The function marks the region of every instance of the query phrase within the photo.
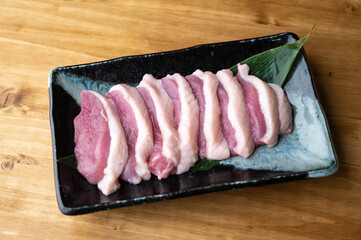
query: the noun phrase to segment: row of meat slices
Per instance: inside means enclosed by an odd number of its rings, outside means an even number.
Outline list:
[[[256,146],[265,144],[271,147],[277,143],[279,134],[290,134],[293,128],[291,106],[282,88],[274,84],[268,84],[254,76],[249,75],[249,66],[239,64],[236,77],[230,70],[221,70],[215,74],[198,70],[192,74],[184,77],[179,74],[169,75],[159,80],[149,74],[145,75],[137,88],[122,84],[112,87],[105,97],[93,91],[82,91],[81,96],[81,113],[74,119],[75,135],[75,152],[78,162],[78,170],[90,183],[97,184],[99,189],[107,196],[119,188],[119,178],[134,184],[150,179],[152,173],[160,179],[166,178],[171,174],[181,174],[189,170],[200,157],[216,160],[221,160],[234,156],[250,157]]]

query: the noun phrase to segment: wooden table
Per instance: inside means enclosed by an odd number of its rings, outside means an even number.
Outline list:
[[[72,1],[38,0],[1,0],[0,8],[0,239],[111,239],[115,238],[134,239],[226,239],[270,238],[291,239],[360,239],[361,235],[361,10],[361,2],[356,0],[310,1],[229,1],[144,1],[76,0]],[[157,52],[187,47],[199,44],[234,40],[268,35],[288,31],[304,36],[317,21],[316,27],[305,47],[315,79],[320,99],[328,118],[340,164],[339,172],[329,177],[206,194],[78,216],[65,216],[58,209],[54,187],[52,150],[49,117],[48,74],[53,67],[97,61],[129,55]]]

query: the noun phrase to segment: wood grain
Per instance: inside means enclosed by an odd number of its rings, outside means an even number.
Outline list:
[[[111,238],[134,239],[271,239],[358,239],[361,235],[361,70],[360,66],[361,30],[361,1],[351,0],[314,1],[309,0],[275,1],[165,1],[140,1],[80,0],[75,1],[35,0],[1,0],[0,5],[0,218],[0,239],[100,239]],[[289,31],[304,36],[317,21],[317,25],[305,47],[322,105],[326,112],[340,163],[340,170],[330,177],[214,193],[118,209],[79,216],[66,216],[61,214],[57,207],[53,177],[51,139],[49,121],[48,74],[53,67],[105,60],[122,56],[171,50],[200,44],[249,38]]]

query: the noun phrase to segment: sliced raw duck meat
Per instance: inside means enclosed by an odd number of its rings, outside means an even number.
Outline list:
[[[248,111],[250,118],[254,140],[256,145],[266,144],[270,147],[274,146],[278,142],[279,121],[279,117],[277,105],[277,99],[274,92],[269,85],[265,82],[256,77],[249,74],[249,66],[245,64],[242,65],[238,64],[238,69],[237,78],[243,87]]]
[[[196,70],[193,74],[186,77],[189,82],[198,102],[200,112],[199,119],[199,133],[198,138],[199,153],[200,157],[216,160],[222,160],[227,158],[230,156],[230,152],[222,131],[221,116],[221,111],[219,101],[218,102],[217,90],[219,82],[215,74],[208,72],[204,72],[200,70]]]
[[[150,117],[152,121],[154,133],[154,144],[153,151],[148,162],[151,172],[159,178],[157,179],[167,178],[176,168],[180,160],[179,139],[178,133],[175,127],[173,116],[173,105],[171,99],[163,87],[161,80],[157,80],[151,74],[145,74],[137,88],[145,101],[149,111]]]
[[[195,163],[198,159],[198,152],[199,112],[199,108],[197,100],[195,97],[189,84],[184,77],[179,74],[172,75],[169,75],[161,80],[164,88],[170,97],[173,103],[174,111],[173,113],[176,127],[178,131],[180,143],[179,147],[181,155],[179,163],[177,167],[176,173],[181,174],[189,170]]]
[[[124,131],[121,125],[119,117],[114,103],[95,92],[91,91],[83,91],[81,94],[81,101],[82,105],[80,114],[74,119],[75,137],[75,152],[78,162],[78,170],[91,184],[97,184],[99,189],[107,196],[117,190],[120,186],[118,179],[126,164],[128,157],[128,151],[126,139]]]
[[[153,132],[152,125],[146,105],[142,97],[136,89],[125,84],[119,84],[112,87],[106,97],[111,99],[115,102],[127,140],[128,146],[128,161],[120,178],[133,184],[137,184],[144,180],[150,180],[151,174],[148,165],[148,160],[153,148]]]
[[[93,91],[82,91],[81,96],[81,113],[74,119],[75,137],[75,152],[78,162],[78,171],[92,184],[96,184],[104,195],[108,195],[120,188],[119,178],[134,184],[150,179],[152,173],[160,179],[166,178],[171,174],[181,174],[188,171],[197,161],[198,157],[216,160],[222,160],[234,156],[250,157],[256,146],[264,144],[270,147],[277,143],[279,134],[289,134],[293,131],[292,108],[284,91],[278,85],[268,84],[256,77],[249,74],[249,66],[237,64],[238,72],[236,76],[229,70],[221,70],[215,74],[198,70],[184,78],[179,74],[168,75],[159,81],[149,74],[144,75],[137,89],[122,83],[111,88],[106,98]],[[158,191],[162,192],[163,187],[160,183]]]
[[[242,87],[236,78],[230,70],[221,70],[216,73],[220,83],[218,89],[218,96],[221,108],[221,117],[224,135],[226,139],[232,156],[236,156],[238,155],[247,158],[253,153],[255,146],[252,134],[251,126]]]
[[[285,93],[282,88],[278,85],[277,84],[269,83],[269,85],[274,91],[276,95],[278,104],[279,119],[280,121],[279,134],[284,135],[290,134],[293,130],[293,123],[292,118],[293,120],[292,113],[292,108],[290,103]]]

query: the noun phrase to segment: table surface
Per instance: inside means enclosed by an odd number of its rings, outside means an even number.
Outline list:
[[[354,239],[361,235],[361,60],[361,2],[351,0],[315,1],[311,0],[273,1],[163,1],[57,0],[1,0],[0,7],[0,230],[0,239],[104,239],[108,237],[131,239],[212,239],[268,238],[293,239]],[[49,118],[48,74],[54,67],[98,61],[129,55],[142,54],[177,49],[205,43],[220,42],[268,35],[284,32],[293,32],[303,37],[317,21],[317,25],[305,47],[320,99],[327,116],[340,164],[338,172],[328,177],[212,193],[76,216],[65,216],[58,210],[53,175],[52,147]]]

